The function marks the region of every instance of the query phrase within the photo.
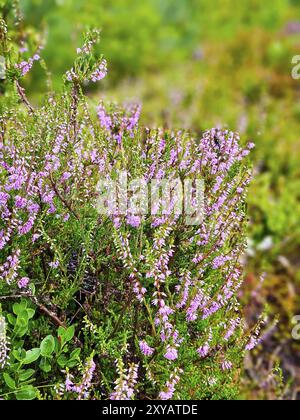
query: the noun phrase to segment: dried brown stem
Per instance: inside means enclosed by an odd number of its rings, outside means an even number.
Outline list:
[[[50,174],[50,179],[53,190],[57,196],[69,211],[69,212],[73,214],[78,221],[80,220],[80,218],[79,216],[72,207],[70,203],[61,195],[53,179]]]
[[[15,81],[18,94],[20,97],[22,101],[27,107],[31,113],[34,113],[34,109],[30,103],[25,93],[25,89],[21,87],[18,81]]]

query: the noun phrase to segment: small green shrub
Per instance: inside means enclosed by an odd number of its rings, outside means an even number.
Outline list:
[[[87,399],[91,398],[132,399],[230,399],[238,396],[241,363],[246,350],[252,350],[258,342],[259,325],[252,331],[246,331],[237,297],[242,281],[241,257],[246,247],[245,231],[247,223],[245,199],[251,175],[246,159],[254,145],[241,149],[238,134],[213,128],[197,138],[190,133],[147,129],[139,125],[140,108],[136,106],[119,107],[113,104],[100,104],[96,112],[88,103],[82,89],[87,83],[99,81],[106,76],[106,62],[93,52],[99,36],[96,30],[88,34],[72,68],[64,77],[64,90],[61,94],[49,93],[39,109],[31,105],[21,84],[23,79],[40,56],[19,60],[20,54],[3,30],[2,51],[6,60],[6,95],[1,98],[0,165],[0,298],[2,302],[0,340],[1,351],[0,396],[5,399]],[[139,179],[152,186],[164,180],[171,181],[170,199],[158,193],[151,212],[133,214],[128,206],[123,212],[118,206],[106,215],[99,213],[99,179],[111,184],[121,173],[126,173],[129,181]],[[194,205],[192,214],[177,210],[176,181],[191,189],[190,200]],[[196,186],[200,180],[205,198],[201,207]],[[131,184],[130,199],[136,188]],[[196,216],[194,223],[186,222]]]

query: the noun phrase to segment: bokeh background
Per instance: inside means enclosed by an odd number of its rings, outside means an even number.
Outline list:
[[[300,0],[73,0],[21,0],[24,17],[24,39],[29,32],[35,44],[45,44],[42,56],[49,68],[36,66],[26,82],[29,95],[33,101],[40,102],[51,74],[54,88],[61,89],[62,75],[72,64],[83,33],[90,26],[102,29],[101,51],[109,63],[109,75],[105,81],[89,92],[92,104],[104,99],[122,102],[141,102],[143,106],[142,121],[149,126],[182,127],[199,133],[213,126],[225,126],[240,132],[243,141],[253,140],[257,145],[253,158],[255,174],[249,197],[249,250],[245,259],[246,269],[245,287],[241,294],[249,324],[253,323],[267,304],[270,316],[264,340],[254,354],[245,361],[243,393],[246,398],[272,398],[300,399],[300,342],[292,338],[292,318],[300,313],[300,87],[300,81],[292,78],[292,57],[300,54]],[[278,318],[278,325],[272,324]],[[265,280],[260,279],[265,272]]]

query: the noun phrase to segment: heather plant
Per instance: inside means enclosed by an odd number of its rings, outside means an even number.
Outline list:
[[[101,101],[97,107],[85,98],[83,89],[87,84],[102,80],[107,74],[107,62],[94,52],[99,36],[97,31],[88,32],[73,67],[64,76],[64,90],[60,95],[50,91],[41,107],[33,107],[21,83],[40,56],[33,56],[25,62],[18,60],[5,30],[2,42],[6,61],[8,94],[1,98],[0,165],[0,297],[2,305],[0,317],[0,397],[6,399],[194,399],[232,399],[238,396],[241,364],[245,353],[258,344],[260,324],[248,332],[240,310],[238,292],[243,280],[241,260],[246,246],[245,234],[247,225],[246,196],[251,174],[247,160],[253,143],[242,149],[238,135],[228,130],[210,129],[198,137],[188,132],[144,128],[139,124],[140,106],[130,105],[123,107]],[[151,182],[188,180],[192,186],[200,179],[204,186],[204,202],[198,223],[189,224],[184,212],[178,212],[174,196],[158,195],[154,212],[132,214],[128,209],[99,214],[99,180],[114,181],[120,173],[126,173],[129,180],[142,179],[147,187]],[[128,191],[131,198],[135,190]]]

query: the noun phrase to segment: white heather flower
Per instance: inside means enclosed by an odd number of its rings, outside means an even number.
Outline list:
[[[3,369],[7,361],[8,357],[8,350],[9,352],[8,344],[8,340],[6,334],[6,324],[5,319],[4,317],[0,315],[0,368],[2,368]]]
[[[115,382],[115,386],[114,391],[110,396],[110,400],[129,400],[133,399],[138,378],[138,372],[139,364],[134,363],[130,364],[128,369],[126,369],[122,360],[116,361],[117,367],[117,371],[119,376]]]

